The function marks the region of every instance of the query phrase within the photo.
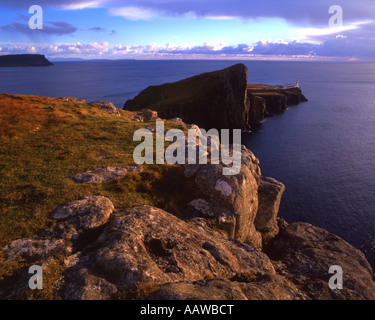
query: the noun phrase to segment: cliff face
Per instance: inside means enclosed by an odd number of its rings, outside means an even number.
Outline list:
[[[248,70],[244,64],[238,64],[226,69],[203,74],[173,83],[167,83],[160,86],[150,86],[133,99],[126,102],[123,109],[132,111],[146,109],[156,110],[161,117],[168,118],[179,117],[190,123],[194,123],[206,129],[214,128],[221,129],[228,128],[247,129],[261,122],[267,115],[285,110],[288,105],[297,104],[303,101],[307,101],[299,88],[282,89],[276,86],[252,85],[247,85]]]
[[[243,64],[239,64],[223,70],[203,74],[173,83],[169,83],[158,86],[153,86],[149,87],[143,91],[135,98],[126,102],[123,108],[131,111],[145,109],[147,108],[158,111],[160,117],[171,118],[178,117],[183,119],[188,123],[194,123],[205,128],[246,128],[245,115],[247,111],[245,109],[247,77],[247,69]]]
[[[375,299],[375,284],[372,278],[373,272],[363,253],[335,235],[306,223],[289,224],[277,217],[285,185],[271,178],[262,176],[259,161],[253,153],[243,145],[241,151],[241,171],[235,176],[222,176],[222,164],[210,164],[163,166],[133,166],[131,158],[134,147],[131,137],[136,129],[148,128],[157,114],[148,110],[136,113],[114,110],[112,104],[102,101],[90,103],[67,97],[58,99],[4,94],[0,96],[0,150],[3,155],[2,170],[8,174],[0,176],[2,200],[0,227],[0,299],[144,299],[264,299]],[[28,267],[36,264],[42,266],[44,290],[28,290]],[[334,264],[342,267],[344,286],[342,290],[330,290],[328,283],[330,277],[329,270]],[[180,119],[166,121],[168,127],[200,128],[186,124]],[[20,153],[24,158],[15,167],[23,170],[15,172],[14,159]],[[32,229],[29,233],[15,233],[20,229]],[[98,146],[98,139],[105,140],[105,145]],[[29,171],[28,177],[19,173]],[[44,184],[40,185],[41,175]]]
[[[46,59],[44,55],[32,54],[22,54],[18,55],[6,55],[0,56],[0,67],[9,67],[30,66],[48,66],[52,65],[52,63]]]

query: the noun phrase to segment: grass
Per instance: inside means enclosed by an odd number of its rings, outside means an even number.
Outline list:
[[[134,116],[131,112],[120,110],[120,116],[116,116],[83,102],[71,102],[60,99],[18,95],[2,94],[0,100],[0,248],[19,238],[29,237],[45,227],[50,221],[49,216],[59,205],[79,199],[82,195],[102,195],[110,198],[116,208],[150,204],[159,207],[179,216],[183,216],[183,210],[187,203],[196,196],[193,191],[187,194],[186,190],[194,190],[192,182],[186,179],[180,166],[164,165],[147,165],[141,174],[131,173],[121,180],[103,184],[76,184],[69,177],[75,174],[100,167],[111,166],[126,167],[133,164],[133,151],[138,142],[133,142],[133,135],[136,130],[146,126],[153,126],[155,123],[139,123],[128,120]],[[20,263],[5,262],[4,254],[0,249],[0,279],[10,275],[16,270],[24,266]],[[172,122],[166,122],[166,130],[177,125]]]

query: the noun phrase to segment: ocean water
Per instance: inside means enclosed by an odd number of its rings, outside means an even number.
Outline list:
[[[353,63],[244,61],[249,69],[249,83],[288,84],[300,79],[300,85],[309,102],[290,107],[287,111],[268,119],[254,132],[243,135],[243,144],[250,148],[260,160],[263,175],[273,177],[283,182],[286,186],[279,215],[289,222],[304,221],[326,229],[340,236],[364,252],[372,265],[375,266],[375,63]],[[225,68],[240,61],[89,61],[85,62],[61,62],[49,67],[0,68],[0,92],[58,97],[73,96],[91,101],[106,100],[113,102],[118,107],[122,107],[126,100],[132,98],[147,86],[175,81],[204,72]]]

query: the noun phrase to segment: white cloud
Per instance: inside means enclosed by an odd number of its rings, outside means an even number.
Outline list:
[[[113,8],[109,10],[110,14],[114,16],[120,16],[126,19],[131,20],[149,20],[154,18],[158,16],[158,14],[154,11],[149,9],[145,9],[137,7],[123,7],[119,8]]]
[[[101,2],[99,1],[90,1],[86,2],[72,3],[64,5],[61,7],[66,10],[79,10],[89,8],[97,8],[101,6]]]
[[[331,27],[321,28],[302,28],[297,31],[298,35],[296,40],[303,41],[313,41],[321,43],[325,41],[327,36],[338,34],[352,30],[356,30],[360,29],[362,25],[366,25],[374,23],[373,21],[366,20],[366,21],[355,22],[350,24],[336,27],[332,28]]]

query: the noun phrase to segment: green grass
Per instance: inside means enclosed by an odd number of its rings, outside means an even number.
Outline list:
[[[126,167],[133,164],[133,151],[138,142],[133,142],[133,134],[137,129],[155,124],[132,122],[128,120],[132,113],[120,110],[121,118],[82,102],[69,102],[59,99],[2,94],[0,100],[0,249],[15,239],[31,236],[51,222],[49,216],[59,205],[79,199],[82,195],[102,195],[110,198],[116,207],[128,207],[147,204],[160,207],[178,216],[182,216],[185,205],[196,196],[194,192],[186,193],[187,188],[194,189],[191,181],[184,178],[181,166],[161,165],[148,165],[142,174],[131,173],[121,180],[103,184],[76,184],[69,177],[77,173],[105,166],[117,166]],[[0,250],[0,279],[13,273],[17,269],[23,264],[5,262],[4,254]],[[177,126],[171,122],[166,124],[166,129]]]

